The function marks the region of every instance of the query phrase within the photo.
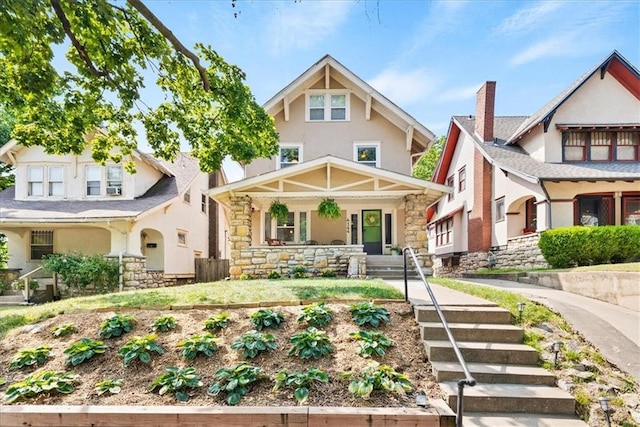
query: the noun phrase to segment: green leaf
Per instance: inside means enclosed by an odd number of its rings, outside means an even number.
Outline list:
[[[300,387],[295,390],[294,395],[295,399],[300,403],[305,403],[309,396],[309,390],[305,387]]]

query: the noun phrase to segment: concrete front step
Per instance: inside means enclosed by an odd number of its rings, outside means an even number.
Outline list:
[[[538,353],[531,347],[522,344],[504,343],[468,342],[457,342],[458,346],[466,362],[474,362],[500,364],[523,365],[536,365],[538,360]],[[452,345],[449,341],[433,340],[425,340],[423,342],[428,357],[431,362],[436,361],[453,361],[457,360]]]
[[[478,383],[497,383],[520,384],[554,386],[556,378],[553,374],[542,368],[535,366],[474,363],[467,363],[469,370]],[[465,377],[461,366],[457,361],[453,362],[433,361],[432,366],[433,372],[438,382],[456,381]]]
[[[444,316],[448,323],[479,323],[502,324],[511,324],[512,317],[510,312],[503,308],[496,306],[441,306]],[[433,306],[415,306],[416,321],[420,322],[441,322],[437,312]]]
[[[449,328],[456,341],[475,341],[509,343],[522,343],[524,334],[523,329],[509,324],[462,323],[448,323]],[[444,327],[441,322],[419,322],[421,336],[423,340],[448,340]]]
[[[463,408],[465,413],[472,412],[504,413],[506,412],[534,414],[575,415],[575,400],[572,395],[556,387],[533,385],[507,384],[478,384],[472,388],[468,386],[464,388]],[[457,382],[445,382],[440,384],[441,389],[445,395],[445,400],[451,408],[457,408]]]
[[[588,425],[581,420],[574,417],[557,415],[539,414],[490,413],[468,413],[464,412],[463,417],[464,427],[584,427]]]

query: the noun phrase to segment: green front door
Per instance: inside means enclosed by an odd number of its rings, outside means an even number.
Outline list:
[[[362,210],[362,239],[364,247],[364,251],[369,255],[378,255],[382,254],[382,233],[381,210]]]

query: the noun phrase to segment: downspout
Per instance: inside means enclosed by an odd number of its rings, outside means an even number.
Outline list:
[[[544,181],[540,180],[540,184],[541,188],[544,193],[547,207],[546,208],[546,213],[548,222],[547,225],[547,229],[551,229],[552,227],[551,205],[551,201],[549,195],[549,194],[544,184]]]

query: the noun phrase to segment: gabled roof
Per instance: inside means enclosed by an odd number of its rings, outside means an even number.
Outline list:
[[[371,86],[332,57],[327,54],[271,98],[263,106],[268,113],[274,116],[284,109],[288,108],[288,104],[298,97],[304,94],[305,90],[322,78],[333,78],[345,87],[349,89],[368,106],[379,113],[403,131],[408,131],[409,127],[413,129],[413,137],[425,150],[436,137],[431,131]]]
[[[248,195],[254,199],[270,200],[275,198],[284,199],[288,198],[295,199],[324,197],[357,199],[362,198],[378,199],[389,198],[399,198],[409,194],[428,194],[431,203],[449,191],[448,187],[413,177],[328,155],[316,159],[266,173],[218,187],[209,190],[209,195],[222,204],[228,204],[228,198],[235,194]]]
[[[617,51],[613,51],[607,58],[595,66],[575,81],[568,87],[525,121],[521,125],[508,139],[507,144],[513,144],[532,128],[542,122],[545,126],[545,131],[558,108],[565,102],[596,73],[599,72],[601,80],[607,72],[609,73],[637,98],[640,99],[640,72]]]

